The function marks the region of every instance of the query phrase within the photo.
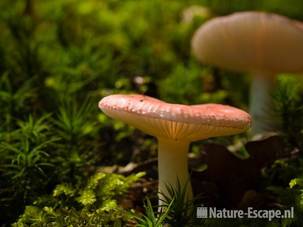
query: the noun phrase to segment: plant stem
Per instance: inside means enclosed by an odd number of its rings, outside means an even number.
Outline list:
[[[163,205],[163,195],[169,196],[167,189],[167,187],[173,187],[176,191],[178,188],[178,181],[179,181],[181,188],[186,187],[186,197],[187,201],[192,200],[192,190],[189,177],[188,170],[188,157],[187,157],[189,145],[189,141],[178,141],[167,139],[158,138],[159,145],[158,158],[158,163],[159,185],[159,205]]]
[[[253,75],[253,79],[251,87],[250,102],[250,113],[252,117],[252,135],[259,133],[271,131],[275,129],[273,118],[273,107],[272,94],[275,83],[275,75],[268,73],[256,73]]]

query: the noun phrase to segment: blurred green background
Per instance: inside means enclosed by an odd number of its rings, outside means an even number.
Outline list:
[[[50,195],[57,184],[69,184],[78,189],[100,166],[125,165],[131,161],[140,162],[156,156],[156,146],[152,138],[120,122],[110,120],[96,106],[101,97],[114,93],[140,93],[159,98],[168,102],[190,104],[214,102],[228,104],[247,110],[248,102],[249,76],[199,64],[191,55],[190,42],[193,32],[204,22],[214,17],[229,14],[237,11],[258,10],[278,13],[298,20],[303,19],[303,0],[169,0],[165,1],[157,0],[36,0],[0,0],[0,7],[0,194],[0,223],[6,224],[15,222],[24,211],[25,206],[32,204],[41,196]],[[293,140],[302,128],[298,127],[294,133],[291,125],[285,124],[286,130]],[[29,211],[40,216],[43,223],[42,213],[35,210]],[[291,79],[293,84],[297,84],[298,79]],[[221,144],[230,144],[225,140],[221,140]],[[298,88],[296,97],[303,91]],[[290,119],[292,115],[285,115],[285,119]],[[64,194],[72,191],[64,188]],[[120,214],[116,204],[113,208]],[[294,106],[290,111],[297,112]],[[124,183],[128,180],[118,178]]]

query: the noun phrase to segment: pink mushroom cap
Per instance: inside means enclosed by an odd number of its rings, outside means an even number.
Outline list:
[[[99,103],[99,107],[104,113],[112,118],[120,120],[158,138],[171,139],[176,140],[195,141],[212,137],[236,134],[246,131],[251,126],[251,118],[249,114],[239,109],[230,106],[218,104],[187,105],[175,104],[171,104],[157,99],[142,95],[125,95],[117,94],[104,97]]]
[[[214,65],[224,68],[238,71],[261,72],[270,72],[275,73],[290,72],[295,73],[303,71],[303,63],[302,59],[303,53],[303,23],[298,21],[289,19],[286,17],[271,13],[257,12],[240,12],[225,16],[212,19],[201,25],[195,33],[192,39],[192,47],[193,53],[201,62]]]

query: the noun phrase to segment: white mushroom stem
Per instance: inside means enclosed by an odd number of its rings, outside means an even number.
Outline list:
[[[188,155],[187,157],[189,146],[189,141],[178,141],[167,139],[158,138],[158,142],[159,146],[158,157],[158,163],[159,185],[159,205],[163,205],[163,199],[164,199],[163,195],[170,197],[166,187],[172,187],[177,190],[178,186],[178,179],[182,188],[180,189],[185,189],[182,187],[186,187],[186,197],[187,201],[192,200],[192,190],[189,176],[188,171]]]
[[[275,76],[271,74],[265,73],[255,73],[253,76],[253,80],[251,85],[250,106],[250,113],[252,117],[252,134],[255,134],[273,130],[274,126],[272,118],[273,118],[273,101],[272,96],[273,90],[275,83]]]

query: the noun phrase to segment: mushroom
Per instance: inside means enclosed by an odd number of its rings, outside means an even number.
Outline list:
[[[252,133],[254,134],[275,129],[274,123],[270,122],[272,107],[272,99],[271,97],[275,82],[275,75],[279,73],[295,73],[303,71],[303,63],[302,59],[303,51],[303,23],[275,14],[258,12],[242,12],[226,16],[213,19],[202,25],[195,33],[192,40],[192,52],[202,63],[211,64],[224,68],[237,71],[245,71],[250,73],[253,78],[251,89],[250,112],[253,118]]]
[[[178,181],[183,188],[184,186],[187,201],[192,200],[192,189],[189,180],[187,157],[190,142],[218,136],[230,135],[243,132],[249,128],[251,120],[250,115],[243,111],[233,107],[217,104],[190,105],[171,104],[151,97],[140,95],[127,95],[118,94],[105,97],[99,102],[99,107],[104,113],[112,118],[120,120],[141,130],[150,135],[155,136],[158,140],[158,162],[159,184],[159,205],[163,204],[164,195],[169,198],[167,187],[168,185],[177,190]]]

